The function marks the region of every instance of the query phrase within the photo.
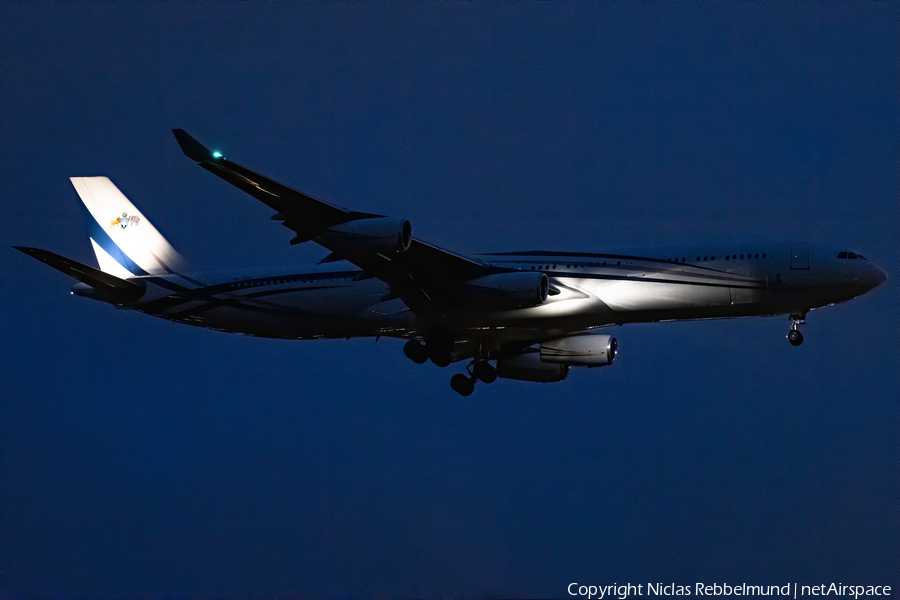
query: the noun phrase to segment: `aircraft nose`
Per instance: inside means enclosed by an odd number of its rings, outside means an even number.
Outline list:
[[[869,289],[873,289],[882,283],[887,279],[887,274],[886,270],[873,263],[870,263],[871,268],[867,278],[869,286]]]

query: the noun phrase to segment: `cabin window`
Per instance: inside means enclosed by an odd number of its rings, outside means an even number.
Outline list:
[[[766,258],[767,254],[766,256],[766,253],[763,253],[762,257],[765,258]]]
[[[703,259],[704,261],[708,261],[708,257],[704,257]]]
[[[617,265],[621,265],[621,261],[617,261],[616,265],[617,263]]]
[[[757,258],[759,258],[759,254],[757,254],[759,253],[755,254],[755,258],[759,259]]]

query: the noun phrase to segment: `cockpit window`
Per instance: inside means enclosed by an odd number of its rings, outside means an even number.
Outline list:
[[[839,259],[846,259],[848,256],[848,252],[844,251],[840,251],[837,257]]]

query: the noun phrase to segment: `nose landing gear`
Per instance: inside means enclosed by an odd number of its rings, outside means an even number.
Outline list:
[[[475,360],[467,367],[467,371],[471,374],[469,377],[461,373],[454,375],[451,379],[450,384],[452,389],[463,396],[470,396],[473,392],[476,381],[481,381],[487,384],[494,382],[497,378],[497,370],[485,360]]]
[[[786,337],[792,346],[798,346],[802,344],[803,340],[803,336],[799,330],[799,326],[805,324],[805,314],[790,314],[791,327]]]

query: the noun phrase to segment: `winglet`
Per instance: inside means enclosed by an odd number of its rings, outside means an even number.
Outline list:
[[[216,158],[208,149],[182,129],[172,129],[173,133],[182,149],[184,154],[193,160],[199,163],[212,161]]]

